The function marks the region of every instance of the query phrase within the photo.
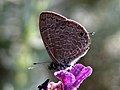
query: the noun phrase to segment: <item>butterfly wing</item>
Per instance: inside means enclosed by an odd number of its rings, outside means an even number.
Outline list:
[[[91,41],[88,33],[84,27],[78,23],[72,20],[66,18],[60,15],[53,12],[42,12],[40,15],[39,26],[41,35],[46,48],[49,55],[53,61],[53,62],[62,63],[68,63],[68,64],[72,62],[76,62],[81,57],[88,51],[89,45]]]

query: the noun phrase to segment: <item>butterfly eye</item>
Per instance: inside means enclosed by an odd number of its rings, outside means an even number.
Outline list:
[[[83,36],[84,34],[84,32],[80,32],[80,36]]]

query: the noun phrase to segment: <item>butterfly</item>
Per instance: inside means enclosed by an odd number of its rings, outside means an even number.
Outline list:
[[[52,60],[52,62],[49,66],[49,68],[50,70],[55,69],[60,70],[65,69],[73,65],[82,57],[86,54],[89,49],[89,45],[91,44],[91,40],[88,32],[82,25],[75,21],[67,18],[61,15],[51,11],[45,11],[41,13],[39,19],[39,27],[42,39],[44,43],[46,49],[49,55]]]

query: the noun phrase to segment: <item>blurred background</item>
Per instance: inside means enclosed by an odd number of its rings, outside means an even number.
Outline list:
[[[53,72],[47,69],[49,63],[45,63],[38,65],[34,66],[34,69],[30,70],[27,68],[31,67],[34,62],[52,62],[48,55],[46,51],[40,35],[38,21],[39,23],[39,16],[41,12],[47,10],[56,12],[76,21],[80,23],[90,32],[94,31],[97,33],[93,36],[91,36],[92,42],[89,52],[82,58],[79,62],[85,65],[90,65],[94,70],[92,76],[85,80],[79,89],[80,90],[120,90],[120,33],[120,0],[0,0],[0,90],[38,90],[37,86],[43,82],[49,77],[52,81],[58,82],[53,76]]]

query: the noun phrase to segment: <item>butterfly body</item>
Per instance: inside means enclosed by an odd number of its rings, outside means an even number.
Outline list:
[[[47,51],[53,62],[50,64],[50,68],[53,69],[64,69],[68,67],[73,64],[74,64],[82,57],[86,54],[89,48],[91,41],[89,34],[85,28],[80,24],[72,20],[68,19],[65,17],[56,13],[48,11],[45,11],[40,14],[39,26],[41,35]]]

